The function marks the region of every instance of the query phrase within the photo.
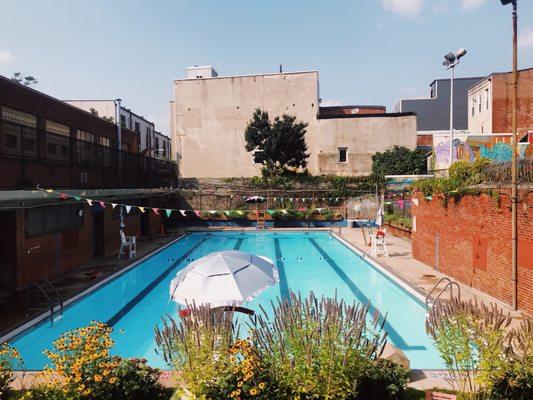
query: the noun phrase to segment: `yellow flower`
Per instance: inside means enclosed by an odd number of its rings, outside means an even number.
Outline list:
[[[262,390],[265,388],[266,384],[264,382],[260,382],[258,385],[258,387],[261,391]]]
[[[116,377],[112,377],[109,379],[109,383],[112,384],[114,384],[117,380],[117,378]]]
[[[256,388],[252,388],[249,392],[251,396],[252,395],[253,396],[257,395],[258,392]]]
[[[94,381],[97,382],[103,381],[102,380],[102,376],[98,374],[97,373],[94,377]]]
[[[244,382],[243,381],[239,381],[237,384],[237,385],[239,388],[243,386]]]

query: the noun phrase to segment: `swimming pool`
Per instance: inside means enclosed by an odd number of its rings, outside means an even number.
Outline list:
[[[257,310],[260,303],[268,309],[270,301],[279,296],[286,297],[290,290],[306,295],[312,290],[316,295],[337,296],[348,301],[371,302],[371,308],[375,307],[387,316],[386,330],[392,343],[405,352],[413,369],[439,369],[444,367],[430,337],[425,332],[425,308],[423,302],[327,232],[250,232],[231,231],[227,232],[200,232],[192,233],[164,248],[127,271],[66,307],[63,316],[51,326],[48,319],[20,333],[10,342],[22,353],[27,369],[40,369],[48,362],[41,350],[52,347],[52,343],[62,332],[88,324],[92,320],[104,321],[114,328],[113,336],[116,342],[113,353],[125,357],[142,357],[147,359],[150,365],[161,368],[167,367],[161,356],[156,353],[156,344],[154,338],[154,326],[166,315],[176,315],[176,304],[169,301],[169,286],[176,273],[191,261],[215,251],[235,249],[269,257],[276,261],[279,270],[280,284],[267,289],[246,306]]]

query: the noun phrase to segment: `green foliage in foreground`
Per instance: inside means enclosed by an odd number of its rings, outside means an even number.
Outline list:
[[[183,318],[182,324],[167,319],[164,329],[156,331],[156,337],[165,357],[181,375],[183,382],[182,394],[188,394],[195,398],[320,399],[363,399],[367,400],[382,399],[398,400],[402,398],[406,386],[408,373],[404,368],[378,358],[385,343],[386,335],[382,330],[384,320],[378,312],[368,317],[368,306],[350,305],[336,299],[326,298],[318,299],[312,295],[305,299],[292,294],[291,298],[274,304],[274,316],[271,320],[265,310],[248,322],[253,336],[245,341],[237,339],[239,327],[233,323],[233,316],[201,308],[194,308],[190,315]]]
[[[467,400],[502,400],[506,399],[524,400],[533,398],[533,322],[526,317],[518,327],[510,328],[511,319],[509,314],[505,314],[492,303],[490,307],[474,302],[463,302],[456,299],[448,303],[437,303],[431,310],[427,323],[427,330],[431,335],[447,367],[456,379],[451,382],[461,393],[461,398]]]

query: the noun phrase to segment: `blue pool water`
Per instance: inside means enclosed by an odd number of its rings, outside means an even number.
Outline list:
[[[337,296],[348,301],[371,302],[372,306],[387,314],[386,329],[393,344],[404,351],[411,362],[411,369],[436,369],[444,367],[430,337],[424,332],[425,308],[421,302],[327,232],[233,232],[203,232],[193,233],[158,252],[123,274],[67,307],[64,312],[64,316],[51,326],[48,320],[22,333],[11,342],[22,353],[27,369],[40,369],[48,362],[41,350],[52,347],[52,343],[62,332],[86,325],[93,320],[103,321],[114,327],[113,337],[117,341],[113,353],[125,357],[142,357],[148,359],[150,365],[165,368],[164,360],[155,352],[154,328],[167,315],[176,315],[177,304],[169,301],[169,286],[172,278],[193,259],[197,259],[215,251],[235,249],[269,257],[277,262],[281,283],[266,290],[246,306],[257,310],[260,303],[268,310],[270,301],[279,296],[287,296],[289,290],[307,295],[312,290],[316,295]]]

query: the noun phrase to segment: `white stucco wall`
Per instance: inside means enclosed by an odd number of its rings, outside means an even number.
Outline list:
[[[180,177],[228,177],[241,176],[250,177],[260,173],[260,165],[253,163],[252,155],[245,150],[244,130],[257,107],[269,112],[271,118],[285,113],[296,116],[298,120],[308,122],[307,141],[310,151],[314,151],[316,135],[316,117],[318,110],[318,72],[308,72],[200,79],[186,79],[174,81],[174,101],[171,105],[172,119],[172,144],[173,152],[178,154]],[[309,169],[315,172],[314,158],[310,158]]]
[[[353,175],[357,176],[370,174],[372,165],[371,154],[389,149],[395,145],[404,146],[413,150],[416,146],[416,116],[411,115],[407,116],[384,116],[353,118],[346,118],[324,119],[319,120],[317,146],[317,174],[348,175]],[[347,149],[347,163],[339,162],[339,150],[342,146]]]

